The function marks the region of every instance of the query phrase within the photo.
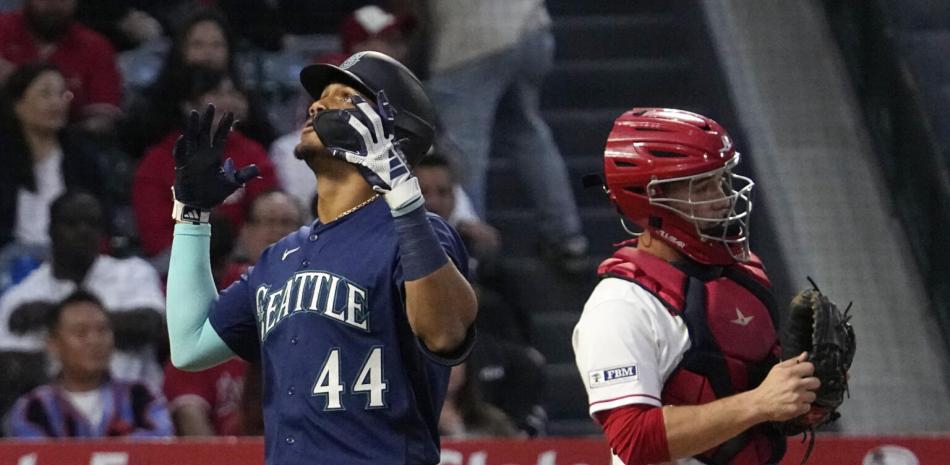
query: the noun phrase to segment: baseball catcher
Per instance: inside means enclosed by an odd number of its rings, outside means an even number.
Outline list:
[[[754,180],[735,173],[741,157],[726,129],[710,117],[670,108],[634,108],[618,117],[605,143],[603,186],[620,214],[623,227],[636,237],[623,243],[598,269],[601,280],[591,294],[573,334],[575,361],[587,392],[590,416],[601,425],[612,453],[612,464],[634,465],[669,463],[680,465],[763,465],[780,463],[786,451],[787,435],[808,431],[834,418],[845,390],[855,340],[846,317],[815,289],[796,299],[791,324],[780,325],[779,310],[765,267],[749,247],[749,226]],[[787,346],[780,343],[782,327],[788,327]]]

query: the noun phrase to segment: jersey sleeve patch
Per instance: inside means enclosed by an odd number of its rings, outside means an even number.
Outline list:
[[[638,381],[638,372],[636,364],[632,364],[602,369],[592,370],[588,372],[588,384],[590,388],[596,388],[603,387],[625,382]]]

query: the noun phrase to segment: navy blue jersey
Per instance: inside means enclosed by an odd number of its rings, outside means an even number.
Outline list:
[[[220,294],[209,315],[212,326],[234,352],[247,360],[263,359],[263,404],[267,463],[285,465],[360,464],[435,464],[439,462],[438,420],[446,391],[450,368],[457,360],[445,360],[426,350],[411,330],[407,319],[397,240],[389,207],[381,198],[327,225],[318,221],[291,234],[268,248],[250,272]],[[429,214],[429,220],[448,256],[465,275],[468,256],[457,233],[438,216]]]

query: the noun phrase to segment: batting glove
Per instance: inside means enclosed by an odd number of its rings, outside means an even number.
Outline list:
[[[236,170],[232,159],[226,159],[222,165],[221,161],[227,137],[233,122],[233,115],[229,112],[225,113],[213,135],[211,129],[216,107],[209,104],[201,116],[195,109],[189,116],[184,133],[176,142],[173,151],[175,163],[175,179],[173,189],[175,204],[172,215],[175,220],[193,223],[208,223],[210,216],[210,210],[219,204],[249,180],[257,176],[260,170],[253,164]]]
[[[395,113],[384,92],[380,91],[377,95],[377,104],[376,108],[359,96],[352,96],[352,102],[357,108],[341,110],[326,110],[318,112],[312,123],[315,130],[332,156],[356,165],[361,174],[374,190],[382,195],[390,207],[392,215],[396,217],[404,215],[423,205],[424,201],[417,178],[413,176],[405,156],[394,141],[394,119]]]

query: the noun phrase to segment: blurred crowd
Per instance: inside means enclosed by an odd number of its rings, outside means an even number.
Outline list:
[[[474,280],[480,297],[479,340],[468,362],[455,368],[439,428],[446,437],[545,435],[545,413],[541,405],[544,358],[527,343],[527,316],[505,296],[510,284],[499,231],[484,220],[491,215],[486,189],[489,158],[499,151],[516,162],[539,219],[541,257],[568,274],[587,265],[587,247],[562,159],[539,113],[539,86],[553,59],[553,41],[543,0],[486,1],[246,0],[0,0],[0,237],[0,369],[6,380],[0,388],[3,435],[18,437],[73,437],[261,434],[260,368],[236,359],[201,373],[185,373],[170,366],[164,322],[164,284],[172,236],[173,147],[189,111],[212,103],[238,119],[224,152],[239,166],[256,163],[262,175],[213,212],[211,258],[215,280],[222,289],[239,277],[269,244],[313,220],[316,197],[315,177],[292,156],[309,102],[296,80],[300,67],[313,62],[339,63],[355,51],[374,50],[390,54],[424,78],[441,118],[437,145],[416,169],[430,211],[447,218],[463,237],[473,258]]]

